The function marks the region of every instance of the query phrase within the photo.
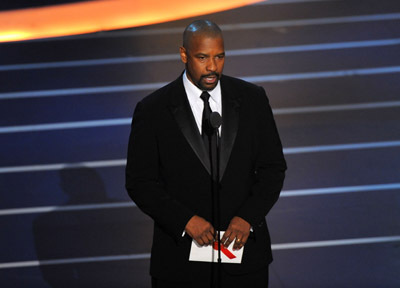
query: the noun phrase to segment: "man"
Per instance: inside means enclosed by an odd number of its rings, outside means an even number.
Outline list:
[[[281,144],[268,100],[263,88],[222,74],[225,58],[224,44],[221,29],[214,23],[203,19],[192,23],[185,29],[180,55],[185,67],[184,73],[176,80],[156,91],[137,104],[133,118],[129,143],[126,173],[126,187],[130,196],[141,210],[154,219],[154,230],[150,272],[152,279],[153,287],[212,287],[215,283],[215,263],[189,261],[192,239],[202,246],[213,245],[217,229],[224,232],[221,242],[225,248],[233,242],[233,250],[244,249],[241,264],[223,263],[221,271],[222,287],[268,287],[268,266],[272,260],[271,245],[265,217],[277,200],[283,184],[286,167]],[[202,134],[205,125],[202,118],[208,105],[222,115],[219,168],[220,227],[215,227],[213,196],[210,189],[212,182],[210,174],[211,166],[207,146],[203,143]]]

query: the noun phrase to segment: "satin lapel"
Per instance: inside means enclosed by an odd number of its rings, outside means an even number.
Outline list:
[[[209,157],[204,145],[192,112],[183,86],[182,77],[175,81],[177,84],[173,92],[171,99],[171,103],[170,107],[173,114],[183,134],[193,150],[207,171],[211,174],[210,163]]]
[[[229,87],[224,81],[224,78],[221,79],[222,103],[222,131],[221,136],[220,159],[220,181],[221,181],[227,166],[233,147],[236,137],[238,127],[239,115],[239,110],[240,102],[237,97],[237,91],[232,91]]]

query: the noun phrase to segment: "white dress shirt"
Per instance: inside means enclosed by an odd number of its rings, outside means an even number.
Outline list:
[[[204,106],[204,101],[200,97],[203,91],[193,84],[187,77],[186,70],[183,76],[183,82],[190,106],[193,114],[200,133],[201,135],[202,127],[202,117]],[[222,102],[220,81],[219,80],[216,86],[212,91],[207,91],[210,95],[209,103],[212,111],[217,112],[222,116]],[[221,133],[221,126],[218,131]]]

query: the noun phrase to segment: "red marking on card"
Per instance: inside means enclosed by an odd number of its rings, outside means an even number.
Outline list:
[[[221,246],[221,252],[226,255],[229,259],[233,259],[237,257],[226,248],[222,245]],[[214,245],[213,246],[214,250],[218,250],[218,242],[214,242]]]

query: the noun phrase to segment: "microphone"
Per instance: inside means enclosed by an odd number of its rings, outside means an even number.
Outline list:
[[[222,123],[222,118],[218,112],[212,112],[210,115],[209,119],[209,123],[211,128],[216,129],[220,127]]]

